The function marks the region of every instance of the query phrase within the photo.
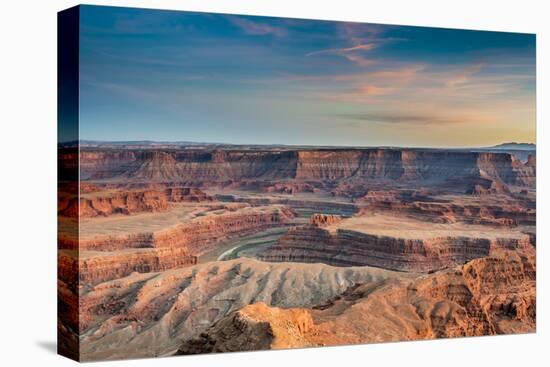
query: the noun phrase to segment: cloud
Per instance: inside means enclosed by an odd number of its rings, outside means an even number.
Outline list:
[[[278,37],[283,37],[287,35],[287,30],[282,27],[273,26],[269,24],[261,22],[253,21],[249,19],[243,17],[235,16],[228,16],[227,19],[235,26],[241,29],[245,33],[249,35],[272,35]]]
[[[360,44],[355,46],[344,48],[339,48],[322,50],[310,52],[305,55],[308,56],[321,55],[328,54],[333,54],[342,55],[350,52],[357,51],[369,51],[376,47],[376,45],[374,44]]]
[[[359,66],[364,67],[371,66],[377,62],[361,54],[362,53],[368,52],[379,46],[374,43],[366,43],[364,44],[357,44],[353,46],[349,47],[342,48],[328,49],[310,52],[306,54],[307,57],[321,55],[335,55],[343,57],[349,61],[354,63]]]
[[[346,114],[341,114],[337,116],[347,118],[349,119],[370,122],[393,124],[404,124],[427,125],[444,125],[471,122],[466,118],[458,118],[441,116],[429,114],[418,114],[400,113],[386,112],[388,113],[379,112],[377,113],[368,113]]]
[[[463,70],[454,75],[444,83],[448,87],[453,87],[462,85],[468,83],[476,73],[480,71],[483,65],[482,63],[478,63],[469,66]]]
[[[401,38],[395,38],[382,36],[383,32],[391,28],[387,26],[382,27],[374,24],[348,23],[339,24],[337,35],[347,44],[352,45],[347,47],[327,49],[309,52],[305,56],[332,55],[340,56],[361,67],[367,67],[378,63],[372,58],[364,55],[387,43],[397,41],[405,40]]]

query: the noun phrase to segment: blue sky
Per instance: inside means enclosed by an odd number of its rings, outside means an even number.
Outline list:
[[[81,10],[80,77],[81,98],[80,123],[81,138],[103,140],[138,140],[224,142],[230,143],[377,146],[486,146],[508,141],[535,142],[535,35],[368,24],[106,7],[82,6]]]

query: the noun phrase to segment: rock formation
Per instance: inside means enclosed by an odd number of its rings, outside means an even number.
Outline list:
[[[134,249],[111,252],[81,252],[78,258],[78,268],[76,272],[79,284],[84,285],[94,285],[105,281],[124,277],[134,272],[145,273],[163,271],[169,269],[196,264],[198,258],[190,254],[186,248],[160,248],[158,249]],[[59,278],[69,285],[73,274],[68,272],[74,270],[76,258],[66,252],[60,251],[58,255],[58,262],[60,270],[59,274]],[[64,269],[71,269],[67,271]]]
[[[224,213],[198,217],[187,223],[178,224],[168,228],[164,228],[154,232],[143,232],[114,235],[100,235],[89,238],[80,238],[79,240],[61,239],[60,244],[61,248],[73,249],[77,247],[81,250],[112,251],[130,248],[151,248],[180,247],[185,248],[194,255],[198,255],[218,242],[232,236],[238,235],[272,226],[283,225],[296,215],[290,208],[282,206],[247,208],[234,212],[228,211]]]
[[[509,153],[495,153],[435,150],[383,149],[370,149],[275,150],[269,151],[247,150],[194,150],[186,149],[166,151],[144,150],[139,151],[110,149],[85,149],[80,152],[81,172],[83,179],[101,180],[105,179],[134,182],[146,181],[151,182],[174,181],[191,184],[204,183],[220,184],[225,182],[238,180],[274,180],[281,181],[296,180],[323,181],[354,180],[387,180],[401,182],[443,182],[447,180],[462,181],[472,178],[487,178],[499,181],[510,185],[535,186],[535,173],[530,165],[526,165]]]
[[[375,282],[389,278],[404,277],[399,273],[366,267],[356,268],[338,268],[320,264],[266,263],[250,259],[238,259],[222,262],[213,262],[156,273],[134,273],[126,277],[102,283],[81,292],[79,322],[74,330],[81,330],[81,359],[85,361],[126,358],[147,357],[174,354],[184,340],[195,338],[217,321],[251,303],[263,302],[267,305],[286,308],[293,307],[310,307],[327,302],[350,288],[360,284]],[[71,302],[70,293],[63,297]]]
[[[311,215],[309,224],[313,226],[319,227],[323,227],[338,223],[343,219],[341,217],[337,215],[321,214],[316,213],[316,214]]]
[[[59,150],[58,249],[59,349],[65,351],[77,350],[82,361],[265,349],[273,349],[535,331],[536,157],[501,151],[444,149],[270,147],[243,147],[205,144],[188,146],[170,144],[145,145],[89,145]]]
[[[507,252],[472,261],[462,266],[412,280],[388,279],[352,287],[346,292],[323,305],[311,308],[284,308],[270,307],[263,303],[251,304],[222,318],[197,337],[184,341],[177,354],[242,351],[253,349],[275,349],[410,340],[534,332],[536,327],[535,268],[533,258],[516,253]]]
[[[59,202],[58,214],[70,217],[78,217],[82,218],[86,217],[105,216],[116,214],[130,214],[142,212],[156,212],[166,210],[171,202],[198,202],[211,201],[213,199],[200,190],[195,188],[179,187],[161,190],[129,191],[118,191],[101,195],[94,195],[68,198]]]
[[[530,235],[519,232],[501,237],[496,234],[491,235],[481,232],[475,236],[476,227],[472,227],[470,235],[467,229],[455,233],[453,227],[448,227],[448,234],[442,236],[438,234],[423,234],[416,238],[411,233],[411,237],[399,237],[398,231],[394,236],[385,235],[372,231],[372,227],[366,224],[364,230],[346,228],[345,222],[335,221],[336,228],[328,229],[312,224],[292,228],[279,238],[277,244],[271,247],[261,254],[260,258],[265,261],[283,261],[314,263],[319,262],[336,266],[371,266],[394,270],[414,272],[431,272],[464,263],[473,259],[487,256],[496,250],[505,248],[533,252],[534,248],[530,242]],[[400,219],[396,216],[395,220],[398,224]],[[317,216],[311,220],[317,222]]]

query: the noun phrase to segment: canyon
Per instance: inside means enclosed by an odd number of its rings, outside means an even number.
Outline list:
[[[123,277],[133,272],[154,272],[197,263],[197,257],[217,244],[234,236],[238,236],[274,226],[283,225],[295,215],[292,210],[282,206],[260,207],[239,206],[226,208],[215,205],[204,208],[205,212],[197,210],[194,205],[191,211],[187,205],[180,211],[187,215],[186,219],[166,215],[166,219],[150,226],[151,232],[144,224],[145,220],[158,217],[148,214],[131,216],[106,218],[99,222],[95,220],[81,222],[78,239],[61,233],[59,242],[60,248],[58,263],[61,269],[70,269],[72,262],[78,261],[78,277],[81,284],[91,285],[108,280]],[[60,279],[65,281],[66,273],[60,272]],[[171,210],[177,212],[179,207]]]
[[[67,179],[60,185],[58,199],[58,254],[59,346],[82,361],[236,351],[530,332],[535,329],[536,177],[536,152],[487,151],[458,149],[328,148],[275,146],[143,145],[106,145],[60,148],[59,176]]]

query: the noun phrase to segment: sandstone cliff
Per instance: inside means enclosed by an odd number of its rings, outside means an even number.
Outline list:
[[[105,281],[124,277],[134,272],[145,273],[163,271],[169,269],[197,264],[197,257],[190,254],[186,248],[160,248],[158,249],[131,249],[112,252],[96,252],[80,251],[78,260],[71,254],[64,251],[59,251],[58,256],[58,278],[68,284],[74,286],[74,275],[76,275],[78,284],[87,286],[97,284]],[[74,266],[78,266],[77,270]]]
[[[359,180],[385,180],[403,182],[445,182],[446,180],[463,181],[479,178],[488,178],[511,185],[535,186],[535,173],[532,167],[524,164],[509,153],[492,153],[434,150],[376,149],[340,149],[260,151],[216,150],[182,150],[158,151],[144,150],[140,151],[108,149],[102,150],[83,150],[80,154],[82,178],[96,180],[105,179],[135,182],[144,181],[152,182],[177,181],[188,184],[209,183],[219,184],[245,180],[298,180],[333,181],[346,179]]]
[[[106,216],[114,214],[130,214],[142,212],[156,212],[166,210],[171,202],[197,202],[212,201],[212,198],[197,188],[179,187],[161,190],[127,191],[117,191],[100,195],[81,196],[80,199],[74,197],[59,201],[58,206],[58,214],[69,217],[85,217]]]
[[[277,243],[261,254],[260,258],[265,261],[318,263],[318,262],[336,266],[371,266],[401,271],[422,272],[430,272],[464,263],[473,259],[484,257],[499,249],[516,249],[531,253],[535,251],[528,234],[519,233],[514,236],[498,237],[474,237],[461,234],[451,234],[441,237],[435,235],[431,238],[404,238],[368,233],[342,228],[333,232],[315,225],[307,225],[289,229],[284,235],[279,238]]]
[[[271,207],[262,207],[246,208],[240,211],[209,215],[196,218],[189,222],[176,225],[153,232],[133,233],[114,235],[104,235],[87,238],[81,238],[77,241],[69,239],[60,239],[60,248],[70,249],[79,248],[83,250],[106,251],[113,251],[131,248],[152,248],[179,247],[186,248],[192,255],[197,255],[210,248],[217,243],[232,236],[242,235],[251,231],[255,231],[273,226],[283,225],[296,216],[291,209],[284,206],[273,206]]]

